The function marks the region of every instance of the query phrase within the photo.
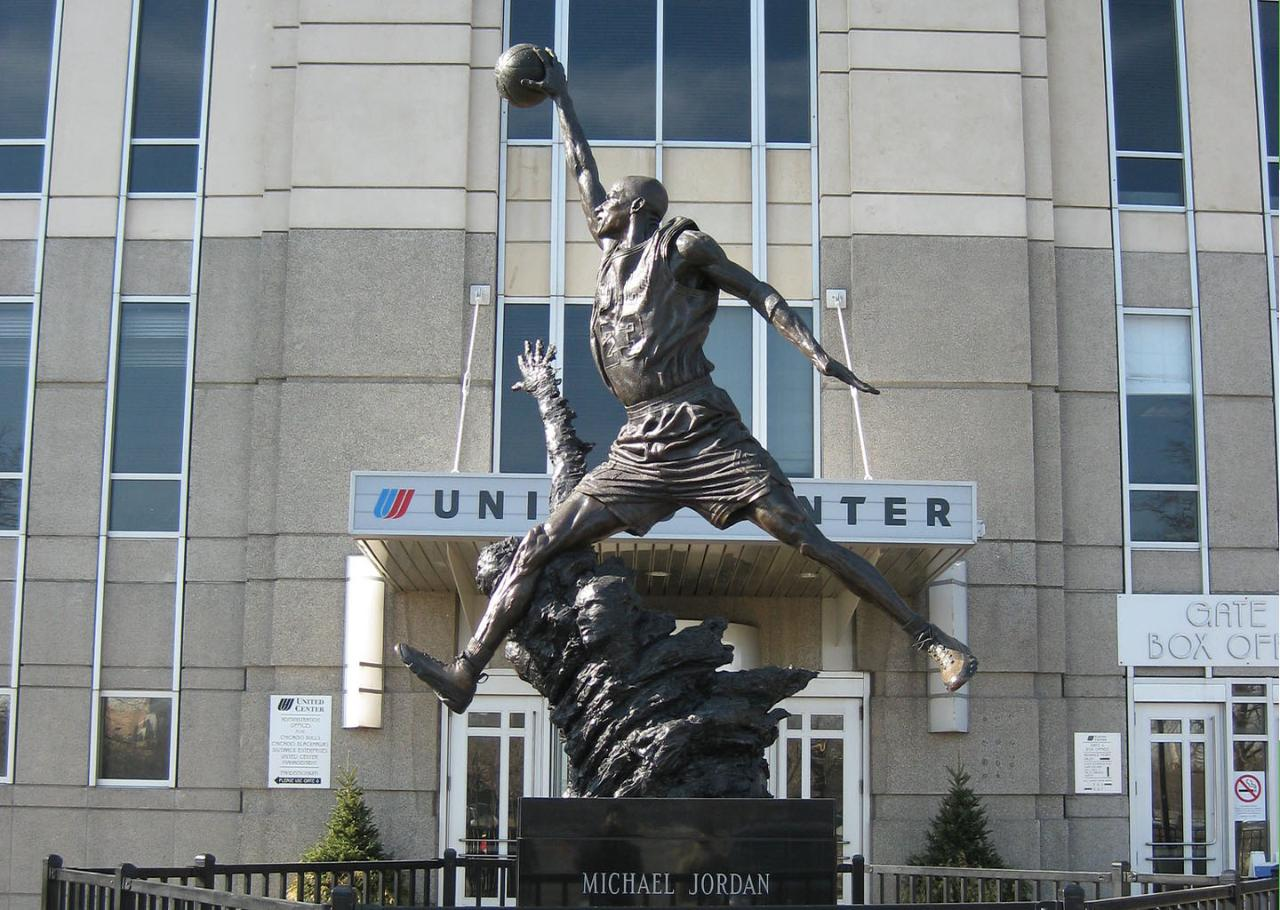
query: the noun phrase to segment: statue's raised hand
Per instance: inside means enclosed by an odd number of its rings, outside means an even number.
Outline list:
[[[548,345],[544,348],[543,340],[538,339],[533,347],[526,339],[523,354],[517,356],[517,364],[523,378],[512,385],[514,391],[526,391],[538,398],[543,393],[554,394],[559,388],[553,363],[555,358],[556,350],[554,345]]]
[[[525,87],[542,92],[554,100],[558,98],[567,91],[567,78],[563,66],[550,49],[546,48],[537,48],[536,52],[544,67],[544,75],[541,80],[525,79],[521,80],[521,84]]]

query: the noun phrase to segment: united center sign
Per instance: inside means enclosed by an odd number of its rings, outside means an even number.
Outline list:
[[[535,523],[547,518],[549,479],[544,475],[478,474],[438,474],[353,472],[351,484],[350,529],[353,536],[368,538],[409,537],[495,538],[523,534]],[[974,544],[979,536],[975,485],[968,482],[923,482],[794,480],[795,492],[829,538],[839,542],[922,544]],[[768,540],[767,534],[746,521],[720,532],[692,511],[683,510],[653,529],[647,537],[671,540]]]

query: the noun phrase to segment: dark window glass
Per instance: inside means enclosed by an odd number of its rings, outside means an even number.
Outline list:
[[[813,435],[813,367],[809,360],[779,333],[771,330],[768,335],[767,350],[768,378],[767,387],[768,432],[769,450],[789,477],[811,477],[814,469]],[[795,307],[795,312],[812,328],[812,309]]]
[[[570,305],[565,307],[564,328],[564,390],[570,405],[578,415],[575,426],[581,439],[594,444],[595,448],[588,454],[588,465],[593,468],[607,457],[610,445],[625,422],[625,410],[604,384],[589,348],[590,318],[592,307],[587,305]]]
[[[113,531],[136,532],[170,532],[178,530],[180,506],[180,482],[176,480],[113,480],[111,484],[109,516],[109,529]]]
[[[502,387],[501,392],[501,435],[498,470],[505,473],[546,473],[547,459],[543,426],[534,398],[526,392],[513,390],[509,387],[521,378],[516,358],[522,353],[526,340],[531,345],[538,339],[546,340],[549,335],[549,309],[547,304],[509,304],[504,305],[501,353]]]
[[[186,303],[156,304],[126,303],[122,305],[114,426],[112,471],[120,473],[180,473],[187,369],[186,363],[188,308]]]
[[[20,498],[22,489],[20,479],[0,479],[0,530],[17,530],[19,523]]]
[[[1258,4],[1262,66],[1264,108],[1266,121],[1267,154],[1273,156],[1280,154],[1280,126],[1277,94],[1280,90],[1280,42],[1278,38],[1278,20],[1280,16],[1280,3],[1264,0]],[[1273,206],[1276,197],[1273,190]]]
[[[1117,148],[1121,150],[1181,152],[1179,73],[1174,0],[1110,0],[1112,67]]]
[[[1193,402],[1190,395],[1128,395],[1127,403],[1130,482],[1144,484],[1195,484],[1197,480]]]
[[[1268,177],[1270,208],[1274,211],[1280,208],[1280,165],[1276,162],[1268,162]]]
[[[202,84],[203,80],[206,14],[206,0],[146,0],[142,3],[137,50],[132,138],[198,138],[200,133]]]
[[[554,0],[510,0],[510,13],[508,23],[508,46],[524,43],[531,43],[539,47],[554,48]],[[532,108],[520,108],[508,105],[508,139],[551,139],[553,106],[549,101]]]
[[[98,776],[103,779],[165,781],[169,775],[169,755],[172,700],[168,698],[110,696],[102,699],[99,751],[100,759]]]
[[[1198,536],[1197,495],[1194,491],[1131,491],[1131,537],[1134,541],[1147,542],[1197,542]]]
[[[0,694],[0,777],[7,777],[9,772],[8,757],[9,726],[11,722],[11,697],[8,693]]]
[[[655,136],[656,112],[656,0],[574,0],[570,8],[568,66],[575,106],[584,130],[591,140],[652,140]]]
[[[1159,159],[1119,157],[1116,162],[1120,204],[1133,205],[1183,206],[1184,202],[1183,189],[1183,161],[1179,159]]]
[[[1266,735],[1266,706],[1261,703],[1245,703],[1232,705],[1233,734],[1238,735]]]
[[[0,193],[41,193],[43,184],[44,147],[40,145],[0,146]]]
[[[806,143],[810,141],[810,29],[808,0],[766,0],[764,9],[765,29],[765,62],[766,142],[797,142]]]
[[[55,0],[3,0],[0,4],[0,139],[45,139],[49,79],[52,54]]]
[[[716,384],[728,392],[746,425],[751,428],[753,401],[752,374],[752,322],[753,312],[749,307],[721,306],[718,312],[704,347],[706,355],[715,367],[713,379]]]
[[[5,303],[0,305],[0,472],[18,472],[22,470],[24,448],[31,332],[31,303]]]
[[[747,0],[664,0],[663,103],[663,139],[749,142],[751,137],[751,64],[750,7]]]
[[[198,147],[194,145],[132,145],[129,180],[129,193],[195,193],[198,162]]]

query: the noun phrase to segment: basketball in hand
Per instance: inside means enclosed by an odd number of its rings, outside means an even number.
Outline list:
[[[522,85],[524,79],[540,83],[545,77],[545,68],[534,44],[522,43],[513,46],[502,54],[495,65],[495,74],[497,89],[500,95],[514,106],[523,108],[536,106],[547,97],[542,91]]]

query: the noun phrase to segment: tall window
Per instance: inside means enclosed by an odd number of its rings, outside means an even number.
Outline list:
[[[1258,15],[1261,86],[1265,122],[1263,131],[1265,146],[1269,207],[1273,212],[1280,208],[1280,123],[1280,108],[1277,96],[1280,91],[1280,42],[1278,38],[1278,21],[1280,17],[1280,3],[1275,0],[1258,0]]]
[[[816,284],[811,0],[518,0],[509,0],[506,41],[552,47],[566,64],[575,105],[596,156],[605,186],[628,174],[654,174],[665,183],[671,198],[670,215],[686,215],[718,240],[732,258],[775,286],[812,326]],[[497,464],[503,472],[542,472],[547,467],[540,420],[530,396],[508,390],[525,339],[549,338],[559,347],[566,396],[578,414],[578,433],[596,446],[588,462],[599,464],[624,420],[624,411],[601,382],[589,351],[590,312],[600,254],[586,230],[572,177],[562,177],[563,156],[553,141],[553,106],[547,103],[528,109],[509,108],[506,114],[501,284],[500,393]],[[792,476],[812,476],[815,462],[815,376],[809,363],[740,301],[724,296],[705,349],[716,369],[712,379],[730,393],[745,421]]]
[[[199,151],[207,37],[207,0],[143,0],[138,27],[128,188],[131,193],[188,194],[197,191]]]
[[[48,125],[49,89],[56,4],[55,0],[5,0],[0,5],[0,194],[37,194],[42,192]]]
[[[29,393],[28,383],[31,347],[32,304],[28,302],[0,302],[0,531],[13,531],[19,528],[26,434],[26,417]]]
[[[180,495],[188,390],[188,304],[179,302],[152,303],[124,302],[121,311],[115,390],[115,404],[112,449],[109,529],[114,532],[177,532],[179,527]]]
[[[1109,0],[1111,68],[1118,204],[1177,207],[1184,205],[1182,115],[1176,0]]]
[[[1136,544],[1193,544],[1199,540],[1198,476],[1190,317],[1174,315],[1136,315],[1131,313],[1124,316],[1124,332],[1130,525],[1130,539]]]

